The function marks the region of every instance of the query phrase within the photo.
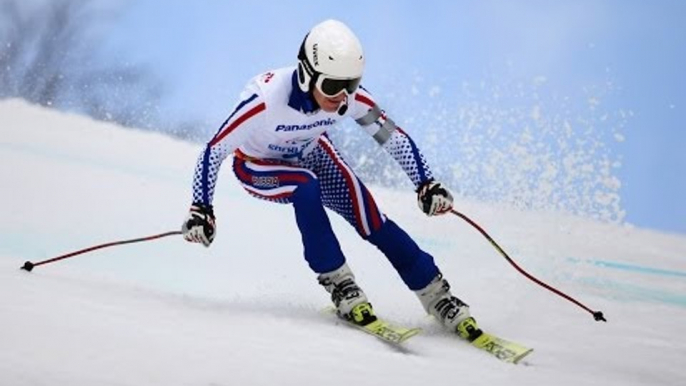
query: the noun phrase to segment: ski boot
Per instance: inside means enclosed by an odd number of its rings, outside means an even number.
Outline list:
[[[331,272],[318,275],[318,282],[331,294],[331,298],[336,308],[338,316],[352,323],[363,326],[373,322],[378,319],[374,314],[373,309],[362,289],[355,282],[354,275],[345,262],[341,267]]]
[[[471,342],[482,334],[474,318],[470,316],[469,306],[456,297],[451,294],[449,283],[443,277],[440,272],[425,288],[415,291],[425,310],[450,331],[456,333],[461,337]]]

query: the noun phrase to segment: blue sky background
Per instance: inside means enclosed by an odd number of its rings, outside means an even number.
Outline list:
[[[164,80],[169,94],[163,109],[172,117],[192,117],[215,123],[221,123],[247,79],[264,70],[293,64],[302,37],[315,24],[329,17],[344,21],[361,37],[368,63],[363,83],[382,98],[381,102],[398,109],[395,115],[406,119],[429,104],[438,105],[432,89],[439,87],[441,103],[456,106],[465,101],[465,84],[475,85],[477,94],[470,97],[493,99],[494,90],[504,88],[504,98],[494,100],[506,106],[520,85],[536,84],[536,79],[545,79],[545,85],[533,91],[547,102],[546,107],[561,114],[572,108],[583,116],[590,96],[600,97],[596,107],[610,113],[612,119],[605,121],[615,140],[608,141],[613,158],[621,159],[621,166],[615,172],[621,181],[621,203],[630,224],[686,234],[686,154],[686,128],[683,122],[686,104],[686,2],[675,0],[640,1],[636,0],[480,1],[226,1],[138,0],[127,3],[103,44],[106,60],[146,64]],[[416,124],[408,128],[412,133],[423,130]]]

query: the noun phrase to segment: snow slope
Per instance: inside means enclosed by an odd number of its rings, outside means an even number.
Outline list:
[[[0,385],[215,385],[495,385],[686,385],[686,337],[686,237],[599,223],[558,214],[525,212],[458,200],[457,207],[478,222],[528,271],[605,313],[609,323],[596,323],[590,315],[528,281],[512,269],[483,237],[457,217],[427,218],[416,209],[413,192],[397,192],[371,187],[382,209],[415,236],[418,242],[433,254],[459,296],[468,302],[483,327],[536,348],[524,366],[506,365],[447,335],[426,318],[413,294],[407,290],[380,253],[360,239],[346,223],[332,215],[332,220],[354,270],[379,313],[403,323],[424,327],[424,333],[408,342],[407,351],[396,351],[320,312],[329,300],[305,264],[291,208],[252,199],[240,189],[226,166],[217,191],[218,238],[210,249],[186,243],[179,237],[105,249],[36,268],[31,274],[18,269],[25,260],[38,261],[97,244],[177,230],[189,205],[191,174],[200,147],[155,134],[122,129],[80,117],[37,108],[16,100],[0,102],[0,198],[5,206],[0,232]]]

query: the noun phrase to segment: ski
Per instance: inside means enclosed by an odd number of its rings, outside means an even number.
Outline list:
[[[485,352],[504,362],[516,364],[534,350],[515,342],[514,342],[483,331],[479,336],[469,343],[476,348]],[[337,316],[338,320],[342,321],[347,325],[371,335],[387,343],[399,346],[406,341],[421,332],[422,328],[414,328],[401,326],[377,316],[378,319],[366,325],[359,325],[344,319]],[[336,309],[333,307],[327,307],[324,311],[327,313],[336,315]],[[458,339],[465,341],[465,339],[458,336]]]
[[[410,328],[401,326],[377,316],[378,319],[366,325],[359,325],[351,322],[339,317],[339,319],[348,325],[366,333],[374,336],[384,342],[394,345],[400,345],[412,337],[417,335],[422,331],[421,328]],[[335,314],[336,310],[332,307],[329,307],[325,310],[329,313]]]
[[[377,320],[366,325],[362,326],[346,321],[346,323],[356,328],[374,336],[385,342],[392,344],[399,345],[421,332],[421,328],[408,328],[396,325],[383,319],[377,318]]]
[[[484,332],[471,342],[471,345],[492,355],[498,359],[508,363],[516,364],[534,350],[522,345],[499,337],[489,333]]]

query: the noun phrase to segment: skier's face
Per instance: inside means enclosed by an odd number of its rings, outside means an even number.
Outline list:
[[[315,87],[313,91],[313,95],[315,100],[322,109],[326,112],[336,112],[342,102],[346,99],[347,95],[344,91],[333,97],[328,97],[323,94]]]

